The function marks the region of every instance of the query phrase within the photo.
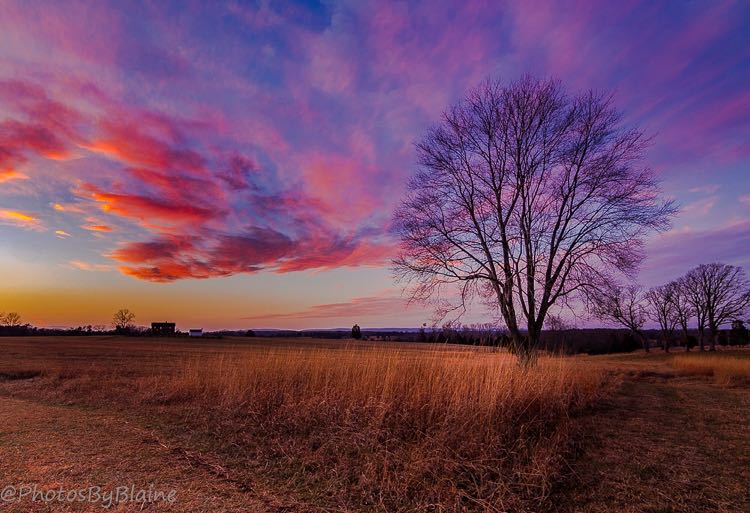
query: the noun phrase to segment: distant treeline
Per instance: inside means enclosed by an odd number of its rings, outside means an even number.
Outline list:
[[[641,345],[628,329],[595,328],[591,329],[573,329],[547,330],[541,334],[540,349],[552,352],[570,354],[604,354],[629,352],[639,349]],[[510,347],[510,340],[505,330],[488,328],[480,329],[464,326],[458,327],[427,328],[403,331],[362,329],[362,340],[422,343],[438,343],[502,347]],[[19,326],[0,326],[0,336],[86,336],[123,335],[135,337],[146,337],[153,336],[149,328],[135,328],[126,332],[97,326],[84,326],[70,329],[38,328],[27,324]],[[203,338],[245,337],[306,338],[341,340],[351,338],[351,332],[347,330],[221,330],[204,333]],[[720,330],[717,344],[725,346],[741,346],[750,343],[747,328]],[[644,335],[654,341],[659,341],[660,333],[659,329],[643,330]],[[694,347],[698,344],[697,331],[691,331],[687,339],[689,346]],[[178,332],[175,337],[188,337],[187,332]]]
[[[641,343],[629,330],[604,328],[580,329],[547,330],[542,333],[539,348],[546,351],[569,354],[604,354],[630,352],[641,348]],[[361,329],[362,339],[370,341],[385,341],[423,343],[440,343],[481,346],[510,347],[510,339],[504,329],[494,328],[478,328],[466,326],[454,327],[447,326],[403,331],[391,330]],[[254,330],[254,334],[261,337],[310,338],[339,340],[351,338],[351,331],[343,330]],[[747,329],[720,330],[719,337],[719,345],[741,346],[750,343]],[[643,334],[657,345],[660,335],[660,329],[643,330]],[[689,331],[687,342],[691,348],[698,345],[697,330]],[[220,331],[213,334],[223,336],[245,336],[245,331]],[[680,341],[675,342],[677,346],[684,344]]]

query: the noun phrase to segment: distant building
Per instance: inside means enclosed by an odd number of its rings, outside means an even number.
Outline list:
[[[189,329],[189,337],[202,337],[203,335],[203,330],[201,329]]]
[[[171,322],[153,322],[151,325],[151,330],[153,335],[158,336],[174,336],[176,331],[176,324]]]

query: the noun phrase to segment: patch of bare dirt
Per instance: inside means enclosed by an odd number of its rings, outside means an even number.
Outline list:
[[[16,487],[15,501],[8,490],[0,507],[0,511],[18,513],[57,511],[64,512],[115,511],[119,512],[140,511],[179,512],[251,512],[278,511],[271,499],[243,489],[223,476],[221,467],[199,454],[170,446],[132,422],[105,413],[83,410],[79,408],[51,406],[23,400],[0,397],[0,494],[9,486]],[[46,503],[38,497],[34,502],[27,496],[17,501],[23,487],[28,493],[35,484],[37,491],[63,490],[68,491],[100,487],[102,499],[96,502],[61,502],[56,499]],[[161,500],[150,503],[137,500],[121,503],[108,509],[103,509],[104,493],[115,491],[122,485],[132,490],[175,491],[175,501]],[[94,491],[86,497],[96,496]]]

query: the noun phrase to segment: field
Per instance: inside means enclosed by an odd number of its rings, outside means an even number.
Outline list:
[[[123,485],[175,491],[176,502],[121,502],[114,511],[290,511],[641,511],[744,511],[749,505],[745,485],[750,477],[750,391],[745,380],[749,353],[650,355],[639,354],[599,357],[541,357],[532,370],[521,370],[510,355],[498,350],[457,346],[288,339],[234,339],[212,340],[48,337],[44,338],[0,338],[0,470],[2,483],[35,484],[41,489],[73,490],[96,485],[108,491]],[[24,499],[6,503],[10,511],[49,511],[49,505]],[[101,504],[68,502],[52,504],[52,511],[99,511]]]

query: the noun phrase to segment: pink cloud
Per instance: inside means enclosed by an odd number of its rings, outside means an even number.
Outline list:
[[[315,305],[300,311],[284,313],[271,313],[263,315],[256,315],[243,318],[254,321],[266,321],[308,319],[348,319],[391,314],[395,311],[403,311],[407,306],[407,302],[404,298],[395,296],[380,297],[374,296],[370,297],[360,297],[354,298],[350,301]]]
[[[104,272],[112,270],[113,268],[111,265],[105,264],[92,263],[78,260],[73,260],[69,262],[69,266],[76,269],[86,271],[95,271]]]
[[[91,184],[84,184],[80,190],[81,197],[87,197],[99,203],[103,211],[136,220],[148,226],[153,224],[152,220],[165,221],[170,224],[185,224],[205,222],[223,216],[222,211],[212,208],[197,206],[187,202],[173,201],[160,198],[131,194],[106,192]]]

